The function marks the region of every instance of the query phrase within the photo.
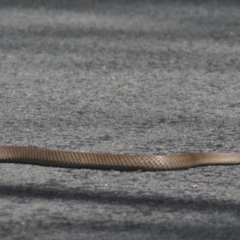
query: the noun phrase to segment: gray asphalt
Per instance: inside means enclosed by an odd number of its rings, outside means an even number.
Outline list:
[[[9,1],[0,1],[0,145],[30,145],[49,148],[101,152],[159,154],[208,151],[225,152],[240,152],[240,138],[240,44],[240,5],[234,2],[214,1],[91,1]],[[112,239],[116,240],[139,239],[239,239],[240,229],[240,166],[201,167],[182,171],[156,172],[128,172],[57,168],[3,163],[0,169],[0,239]]]

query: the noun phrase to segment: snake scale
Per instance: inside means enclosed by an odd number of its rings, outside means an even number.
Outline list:
[[[101,169],[128,170],[156,171],[169,170],[177,170],[200,166],[213,165],[227,165],[240,164],[240,153],[185,153],[173,155],[161,155],[157,156],[151,155],[134,155],[122,154],[77,152],[57,150],[53,150],[35,147],[13,146],[0,146],[0,162],[11,163],[22,163],[58,167],[81,168]]]

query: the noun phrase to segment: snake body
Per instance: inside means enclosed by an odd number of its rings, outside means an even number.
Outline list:
[[[227,165],[240,164],[240,153],[187,153],[172,155],[161,155],[157,156],[151,155],[134,155],[122,154],[100,153],[75,152],[69,151],[53,150],[35,147],[13,146],[0,146],[0,162],[11,163],[22,163],[58,167],[80,168],[103,169],[126,170],[158,171],[165,170],[177,170],[206,165]]]

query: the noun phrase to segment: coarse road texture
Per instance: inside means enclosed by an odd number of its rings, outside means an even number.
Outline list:
[[[51,0],[47,1],[29,0],[1,0],[0,8],[0,145],[16,145],[45,147],[53,149],[140,154],[172,154],[184,152],[240,152],[240,5],[233,1],[145,1],[105,1],[89,0],[83,1]],[[121,240],[174,239],[188,240],[193,239],[240,239],[240,166],[221,166],[203,167],[180,171],[153,172],[71,169],[3,163],[0,166],[0,239],[54,240],[105,239]]]

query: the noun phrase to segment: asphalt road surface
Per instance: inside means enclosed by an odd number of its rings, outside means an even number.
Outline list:
[[[0,8],[0,145],[30,145],[49,148],[101,152],[159,154],[167,154],[185,152],[240,152],[240,5],[234,2],[220,1],[86,1],[25,1],[1,0]],[[196,168],[182,171],[154,172],[128,172],[57,168],[28,165],[2,163],[0,169],[0,239],[58,240],[101,239],[125,240],[130,239],[184,239],[240,239],[240,166],[221,166]]]

